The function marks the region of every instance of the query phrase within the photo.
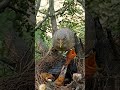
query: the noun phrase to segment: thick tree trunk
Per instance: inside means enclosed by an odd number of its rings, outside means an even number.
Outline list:
[[[110,43],[111,47],[113,51],[114,58],[115,60],[119,60],[120,58],[119,53],[115,44],[115,41],[113,40],[112,33],[110,29],[106,29],[107,33],[107,37]]]
[[[96,32],[97,43],[96,44],[96,57],[97,65],[102,68],[104,68],[104,69],[106,72],[106,74],[110,74],[110,71],[109,66],[110,62],[113,57],[112,52],[111,54],[111,49],[110,44],[104,33],[102,26],[100,23],[99,18],[95,18],[95,22]]]
[[[109,39],[113,40],[112,39],[112,38],[109,32],[110,37],[109,35],[107,39],[107,37],[105,33],[99,20],[99,18],[95,18],[95,22],[96,38],[97,39],[96,46],[96,60],[98,67],[103,68],[97,72],[99,72],[98,76],[97,74],[94,79],[92,79],[89,81],[88,82],[86,86],[86,87],[91,88],[93,88],[90,90],[94,90],[98,89],[103,90],[103,89],[110,90],[116,90],[119,88],[118,81],[119,83],[119,78],[118,76],[120,75],[119,71],[120,73],[120,61],[115,61],[114,58],[115,60],[114,53],[116,53],[112,51],[114,51],[112,45],[113,43],[114,45],[113,41],[111,44],[111,41]]]
[[[37,0],[35,4],[36,4],[36,8],[35,12],[36,10],[36,16],[38,12],[40,7],[41,1],[42,0]]]
[[[89,15],[89,13],[86,13],[86,30],[89,30],[87,31],[86,32],[86,51],[85,51],[86,53],[89,49],[94,47],[94,43],[95,45],[96,57],[97,66],[99,67],[98,73],[99,71],[99,74],[93,78],[89,80],[86,81],[86,90],[90,90],[91,87],[91,90],[95,90],[97,89],[104,90],[102,89],[106,88],[106,90],[116,90],[117,87],[118,89],[117,83],[115,82],[119,81],[119,77],[116,75],[120,75],[120,61],[115,61],[116,56],[115,55],[117,52],[117,48],[115,48],[115,44],[112,38],[111,32],[109,31],[107,31],[107,33],[103,30],[102,26],[99,20],[99,18],[94,18],[92,21]],[[89,32],[93,30],[94,30],[95,28],[95,32]],[[90,40],[91,42],[88,41]],[[104,78],[109,78],[107,79]],[[94,42],[95,41],[97,42]],[[101,75],[103,76],[100,76]],[[111,76],[113,77],[110,77]]]
[[[95,25],[93,17],[92,17],[88,11],[87,9],[85,12],[85,54],[88,54],[95,46],[96,37],[95,32]]]

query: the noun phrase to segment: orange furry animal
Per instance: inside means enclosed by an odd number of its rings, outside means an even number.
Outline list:
[[[88,57],[85,58],[85,77],[86,79],[90,78],[95,74],[97,66],[96,63],[95,58],[96,60],[95,55],[95,53],[90,54]]]
[[[74,49],[73,49],[67,52],[69,53],[67,53],[66,57],[67,55],[66,59],[66,63],[67,65],[71,62],[72,58],[73,60],[76,55],[76,53]]]

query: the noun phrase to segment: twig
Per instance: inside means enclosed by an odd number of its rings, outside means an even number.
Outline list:
[[[51,5],[49,6],[47,13],[46,13],[39,11],[40,13],[42,13],[42,14],[46,14],[46,17],[43,20],[37,23],[37,25],[36,24],[35,30],[38,29],[42,25],[43,22],[45,22],[46,19],[52,16],[52,15],[49,14],[49,12],[51,7]],[[55,14],[55,16],[57,16],[64,13],[66,10],[71,4],[70,4],[59,9],[59,10],[56,11],[56,10],[54,14]],[[56,13],[56,14],[55,13]]]
[[[41,2],[41,0],[37,0],[35,4],[36,4],[36,9],[35,7],[36,11],[36,16],[37,14],[38,13]]]
[[[49,12],[50,8],[48,8],[48,10],[46,14],[46,16],[42,21],[38,22],[35,28],[36,31],[42,24],[49,16]]]
[[[85,11],[85,0],[77,0],[77,2],[79,2],[82,6]]]
[[[65,6],[56,11],[57,12],[56,15],[57,16],[64,13],[66,10],[70,5],[66,5],[68,6]]]

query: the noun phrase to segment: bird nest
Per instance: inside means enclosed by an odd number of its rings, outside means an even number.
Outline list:
[[[36,74],[34,75],[36,75],[35,80],[36,78],[35,84],[36,90],[74,90],[72,89],[77,90],[82,90],[86,89],[84,87],[85,85],[84,80],[85,82],[84,75],[84,65],[83,60],[81,60],[77,58],[76,59],[74,62],[76,63],[77,69],[76,73],[71,73],[74,74],[71,78],[71,81],[67,82],[68,83],[61,85],[63,86],[59,86],[55,85],[54,80],[55,80],[57,76],[55,78],[53,81],[49,80],[51,81],[47,80],[49,81],[44,81],[40,75],[42,73],[49,73],[47,72],[57,64],[62,61],[66,61],[64,60],[67,58],[62,55],[58,53],[50,51],[49,54],[48,54],[41,59],[40,61],[36,63],[36,71],[35,69]],[[67,77],[70,77],[66,75],[65,79]]]
[[[0,90],[32,90],[30,89],[34,90],[34,77],[33,79],[35,72],[34,74],[34,70],[35,69],[31,69],[33,68],[35,67],[34,66],[32,63],[30,66],[27,66],[27,68],[24,72],[20,73],[17,73],[9,76],[5,76],[1,78],[0,79]],[[32,68],[31,68],[31,65],[32,65]]]

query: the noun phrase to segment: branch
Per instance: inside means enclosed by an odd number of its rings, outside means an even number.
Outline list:
[[[49,12],[50,8],[48,8],[48,12],[47,10],[46,16],[42,21],[38,22],[35,28],[35,30],[39,28],[42,24],[49,16]]]
[[[39,28],[46,19],[52,16],[52,15],[49,14],[50,8],[52,7],[49,6],[47,13],[41,12],[39,9],[38,11],[43,14],[46,14],[46,16],[42,21],[38,22],[35,28],[35,30]],[[56,13],[55,16],[57,16],[64,13],[69,6],[70,5],[72,4],[70,4],[68,5],[63,7],[56,11],[54,12]]]
[[[6,8],[8,5],[10,1],[11,0],[2,0],[2,2],[0,2],[0,10]]]
[[[84,10],[85,8],[85,0],[77,0],[77,2],[79,2],[82,6]]]
[[[0,63],[2,63],[6,65],[12,70],[14,71],[15,69],[15,65],[17,64],[8,59],[3,57],[4,58],[0,58]]]
[[[55,10],[55,14],[56,16],[60,14],[63,14],[70,5],[67,5],[61,8],[56,11]],[[40,13],[45,14],[47,13],[40,11],[42,10],[38,10],[39,12]],[[50,17],[50,14],[49,15]]]
[[[79,16],[75,13],[75,15],[79,18],[80,18],[81,21],[85,22],[85,20],[83,18]],[[78,14],[79,14],[79,13],[78,12]]]
[[[111,45],[111,49],[112,47],[114,54],[113,52],[115,59],[117,59],[115,58],[119,59],[119,54],[115,45],[115,43],[112,36],[111,30],[107,28],[106,30],[107,32],[107,37]]]
[[[54,4],[54,0],[49,0],[50,15],[51,17],[50,16],[51,20],[52,30],[53,30],[52,34],[54,34],[54,33],[57,29],[57,24],[55,15]]]
[[[40,6],[41,0],[37,0],[36,3],[36,16],[38,12]]]
[[[64,7],[59,9],[60,10],[55,11],[57,12],[56,15],[57,16],[64,13],[69,6],[70,5],[68,5]]]

